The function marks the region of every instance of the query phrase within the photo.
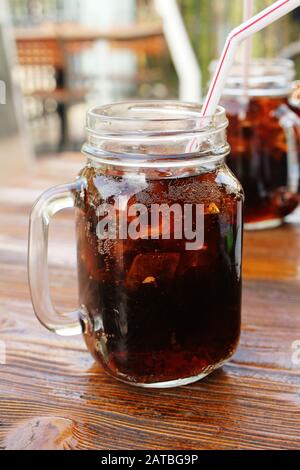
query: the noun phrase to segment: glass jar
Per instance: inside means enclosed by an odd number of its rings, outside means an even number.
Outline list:
[[[200,109],[196,105],[173,102],[132,102],[94,108],[87,114],[87,141],[82,150],[88,159],[76,182],[49,190],[37,202],[31,216],[29,263],[29,275],[33,305],[38,318],[49,329],[61,335],[83,333],[88,348],[96,360],[114,377],[129,383],[146,387],[163,387],[183,385],[200,379],[220,366],[231,357],[237,347],[240,331],[243,190],[224,162],[229,149],[226,139],[227,120],[223,108],[219,107],[214,118],[200,118]],[[72,315],[56,313],[50,299],[47,272],[47,232],[50,219],[56,211],[75,206],[78,248],[79,301],[81,308]]]
[[[288,105],[288,100],[295,74],[293,61],[282,59],[255,59],[250,63],[248,80],[243,77],[243,67],[239,64],[234,65],[226,84],[221,103],[225,108],[229,120],[228,141],[231,147],[231,152],[226,163],[239,179],[245,191],[245,229],[259,229],[275,227],[281,225],[285,217],[291,213],[297,206],[299,202],[298,190],[299,182],[299,170],[296,116]],[[215,69],[215,62],[210,68]]]

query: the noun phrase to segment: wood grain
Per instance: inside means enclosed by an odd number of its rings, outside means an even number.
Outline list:
[[[209,449],[300,449],[300,366],[292,364],[292,343],[300,338],[300,224],[288,225],[277,230],[246,234],[245,241],[243,312],[243,331],[239,349],[233,360],[221,370],[195,384],[181,388],[164,390],[142,390],[122,384],[112,379],[96,366],[87,351],[81,338],[60,338],[46,331],[35,319],[29,297],[26,270],[27,233],[29,208],[41,191],[54,184],[72,180],[84,162],[82,156],[67,156],[62,159],[48,159],[39,163],[29,174],[20,176],[0,189],[0,340],[5,343],[7,352],[6,365],[0,365],[0,448],[5,449]],[[77,299],[74,233],[72,212],[58,217],[51,234],[50,257],[51,283],[56,304],[64,308],[74,308]]]

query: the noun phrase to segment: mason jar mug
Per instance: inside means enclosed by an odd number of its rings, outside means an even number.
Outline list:
[[[187,384],[202,378],[223,364],[233,355],[237,346],[240,332],[241,294],[241,268],[243,225],[243,189],[224,162],[229,150],[226,140],[227,119],[223,108],[219,107],[214,117],[201,118],[199,106],[175,102],[132,102],[93,108],[87,115],[87,141],[82,149],[87,161],[75,182],[53,188],[45,192],[34,206],[31,216],[29,251],[29,275],[32,300],[36,315],[48,329],[61,335],[83,334],[88,349],[97,361],[114,377],[128,383],[146,387],[166,387]],[[50,220],[56,212],[69,207],[75,207],[78,252],[79,310],[69,315],[56,311],[50,299],[47,269],[47,237]]]
[[[260,229],[276,227],[282,224],[286,216],[293,212],[299,202],[299,138],[299,119],[289,105],[289,97],[291,93],[295,71],[293,62],[285,59],[253,59],[250,64],[248,78],[244,78],[244,67],[240,64],[235,64],[232,68],[225,87],[221,103],[225,108],[229,120],[228,141],[232,149],[227,159],[227,164],[240,181],[245,191],[245,229]],[[213,72],[215,66],[214,62],[211,67]]]

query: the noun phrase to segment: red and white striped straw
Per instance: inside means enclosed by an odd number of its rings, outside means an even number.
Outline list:
[[[263,29],[267,26],[284,16],[299,6],[300,6],[300,0],[276,0],[273,4],[243,23],[232,31],[229,35],[227,39],[216,71],[202,109],[202,117],[214,115],[219,102],[230,70],[235,58],[237,49],[241,42],[248,38],[255,33]]]

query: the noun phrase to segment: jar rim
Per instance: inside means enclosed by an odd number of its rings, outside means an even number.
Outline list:
[[[240,62],[235,62],[232,67],[226,81],[225,87],[223,92],[223,96],[232,95],[238,96],[244,94],[246,89],[247,94],[251,96],[285,96],[289,94],[291,90],[293,80],[295,79],[295,66],[293,60],[282,58],[253,58],[249,64],[247,82],[245,85],[244,72],[244,65]],[[210,65],[210,70],[212,74],[217,67],[217,61],[213,61]]]
[[[214,116],[201,116],[201,105],[176,101],[131,101],[93,107],[87,114],[87,140],[82,150],[91,160],[97,163],[125,166],[159,167],[178,166],[187,165],[194,165],[198,161],[218,161],[226,156],[229,151],[225,130],[228,125],[228,121],[224,108],[219,105]]]
[[[167,100],[135,100],[133,101],[127,101],[93,107],[87,112],[86,129],[87,134],[112,135],[146,135],[151,136],[171,134],[190,133],[208,133],[218,131],[228,126],[228,123],[224,107],[218,106],[214,115],[202,117],[201,112],[202,106],[196,103],[192,103]]]

